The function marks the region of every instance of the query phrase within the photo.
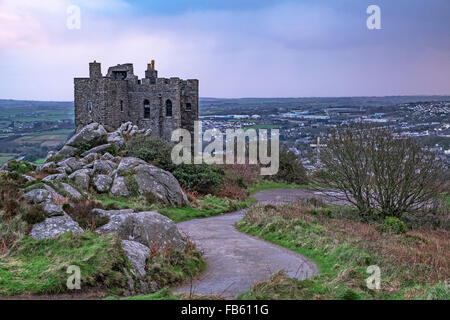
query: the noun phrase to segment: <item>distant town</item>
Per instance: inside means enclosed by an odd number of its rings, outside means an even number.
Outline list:
[[[285,98],[261,99],[257,98],[239,99],[200,98],[200,118],[203,122],[203,129],[218,128],[224,133],[226,129],[249,128],[259,129],[263,128],[280,130],[280,138],[290,149],[300,156],[305,167],[310,170],[316,170],[318,162],[318,153],[323,145],[329,129],[348,124],[362,122],[392,127],[398,135],[414,137],[445,161],[446,165],[450,166],[450,97],[389,97],[373,98],[369,97],[347,98]],[[47,152],[60,147],[74,132],[73,109],[73,102],[48,102],[0,100],[0,164],[14,158],[37,162],[42,162]]]
[[[269,129],[276,128],[280,130],[280,138],[289,148],[301,157],[304,167],[310,170],[317,169],[318,154],[329,129],[344,125],[361,122],[390,127],[399,135],[417,138],[432,151],[437,153],[449,166],[450,162],[450,101],[429,101],[427,102],[412,102],[386,106],[332,107],[312,105],[302,105],[287,111],[284,107],[279,107],[278,110],[268,110],[264,108],[256,108],[254,114],[206,115],[200,115],[204,129],[217,128],[224,132],[226,129],[242,127],[246,129],[253,128],[265,128]]]

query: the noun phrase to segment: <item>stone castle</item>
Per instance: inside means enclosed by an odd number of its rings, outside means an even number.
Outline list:
[[[134,75],[133,64],[129,63],[110,67],[106,76],[102,75],[101,64],[95,61],[89,64],[89,78],[74,78],[74,87],[75,123],[77,129],[90,123],[97,122],[103,125],[109,130],[117,129],[122,123],[130,121],[141,129],[151,129],[152,135],[160,137],[166,140],[170,140],[172,131],[178,128],[186,128],[193,134],[194,126],[194,121],[198,120],[198,102],[199,96],[198,92],[199,84],[198,80],[183,80],[177,77],[167,78],[158,78],[158,73],[155,69],[155,63],[153,59],[145,72],[145,78],[141,79]]]

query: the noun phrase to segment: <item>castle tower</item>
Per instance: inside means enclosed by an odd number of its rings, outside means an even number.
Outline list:
[[[92,78],[102,78],[101,67],[101,63],[99,63],[94,60],[94,62],[89,63],[89,77]]]
[[[151,60],[151,63],[147,65],[147,69],[145,72],[145,78],[146,78],[150,79],[150,83],[154,84],[155,83],[158,76],[158,73],[156,69],[155,71],[155,60]]]

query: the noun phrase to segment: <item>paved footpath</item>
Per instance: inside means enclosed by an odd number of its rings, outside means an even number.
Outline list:
[[[267,280],[275,273],[283,269],[291,277],[304,279],[317,274],[318,268],[313,262],[298,254],[284,248],[245,234],[236,230],[235,224],[244,217],[246,210],[214,217],[187,221],[178,224],[179,229],[189,237],[203,253],[208,265],[208,270],[191,284],[184,285],[175,289],[175,292],[192,292],[196,294],[215,294],[232,300],[239,294],[248,290],[254,282]],[[302,189],[279,189],[263,191],[253,195],[260,203],[270,203],[277,204],[290,202],[303,198],[313,197],[315,192]]]

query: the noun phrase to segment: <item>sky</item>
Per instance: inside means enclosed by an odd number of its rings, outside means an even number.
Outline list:
[[[295,1],[271,0],[151,0],[144,1],[116,0],[0,0],[0,98],[9,99],[73,101],[73,77],[88,77],[88,63],[95,60],[102,63],[102,71],[105,75],[108,67],[122,63],[134,63],[135,74],[142,78],[147,64],[154,58],[160,76],[200,79],[200,96],[224,98],[253,97],[310,97],[420,95],[450,95],[450,0],[299,0]],[[368,30],[366,21],[370,15],[366,12],[368,5],[378,5],[381,12],[381,30]],[[72,12],[67,9],[74,5],[80,9],[80,29],[68,28],[67,22],[74,22]]]

